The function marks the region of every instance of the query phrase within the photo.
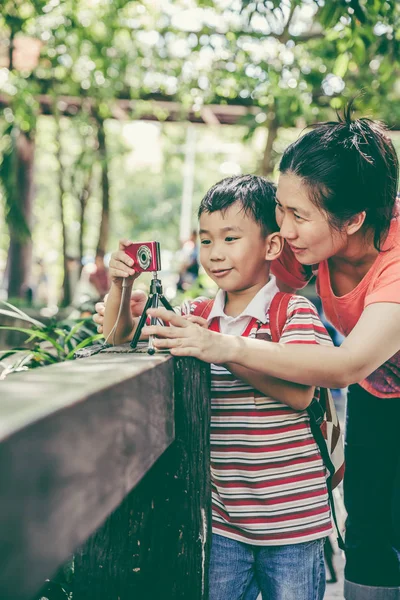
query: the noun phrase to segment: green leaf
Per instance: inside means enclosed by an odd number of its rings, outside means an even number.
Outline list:
[[[76,351],[89,345],[96,341],[98,341],[104,337],[102,334],[97,334],[89,338],[87,338],[80,343],[66,356],[66,360],[69,360],[73,358]]]
[[[44,324],[31,317],[24,312],[20,309],[9,303],[5,301],[0,301],[3,304],[11,308],[13,312],[3,310],[5,309],[0,309],[0,314],[3,314],[7,316],[11,316],[15,318],[19,318],[29,322],[40,328],[44,328],[45,326]]]
[[[361,38],[357,37],[358,38],[355,38],[353,47],[352,52],[354,58],[358,63],[359,64],[363,64],[366,60],[366,47],[364,42]]]
[[[349,62],[349,56],[347,52],[346,52],[337,57],[333,69],[333,73],[337,76],[343,79],[347,71],[348,66]]]
[[[67,334],[68,333],[67,330],[56,327],[58,328],[56,328],[53,330],[54,332],[55,333],[61,337],[65,337]]]
[[[24,333],[25,333],[29,336],[29,340],[31,341],[36,338],[41,339],[48,342],[54,346],[60,354],[60,355],[64,354],[64,350],[61,345],[56,342],[51,336],[43,332],[30,329],[16,327],[0,326],[0,330],[18,331]]]
[[[38,337],[42,339],[47,339],[47,336],[41,332],[36,330],[10,326],[0,326],[0,330],[18,331],[24,333],[28,335],[34,334]]]
[[[69,334],[65,339],[65,343],[68,343],[78,330],[84,325],[85,321],[80,321],[72,328]]]
[[[40,357],[43,359],[47,360],[48,363],[52,364],[56,363],[61,362],[60,359],[49,352],[42,349],[38,350],[35,350],[31,353],[35,356]]]
[[[3,360],[16,353],[23,351],[23,352],[27,352],[27,349],[25,348],[14,348],[14,349],[2,351],[0,351],[0,353],[2,356],[2,360]]]

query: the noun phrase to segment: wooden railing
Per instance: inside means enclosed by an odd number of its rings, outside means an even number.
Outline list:
[[[51,577],[73,555],[72,600],[207,600],[207,570],[210,536],[209,395],[208,367],[194,359],[173,359],[168,356],[107,352],[89,358],[15,374],[0,383],[0,600],[30,600],[41,597],[40,591],[46,579]]]

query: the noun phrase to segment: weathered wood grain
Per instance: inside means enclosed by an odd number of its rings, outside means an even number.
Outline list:
[[[172,359],[142,355],[105,355],[70,363],[65,363],[11,376],[0,385],[0,600],[29,600],[41,585],[102,522],[115,509],[174,440],[174,415]]]
[[[208,563],[210,540],[210,517],[211,503],[209,449],[209,425],[210,413],[209,390],[209,371],[207,366],[194,359],[180,359],[175,361],[175,422],[176,440],[105,523],[75,555],[75,571],[74,600],[206,600],[208,596]]]

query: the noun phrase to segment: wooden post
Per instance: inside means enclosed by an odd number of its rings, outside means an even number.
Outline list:
[[[195,359],[184,358],[174,360],[175,430],[175,441],[158,460],[140,482],[102,526],[75,555],[74,566],[75,570],[73,600],[208,600],[208,565],[211,528],[211,501],[209,447],[210,402],[209,397],[209,368]]]

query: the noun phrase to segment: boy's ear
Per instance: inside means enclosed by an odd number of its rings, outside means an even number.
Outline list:
[[[271,261],[277,259],[280,255],[283,249],[284,245],[284,240],[282,236],[281,236],[279,232],[273,232],[267,236],[266,241],[266,257],[265,255],[266,260]]]

